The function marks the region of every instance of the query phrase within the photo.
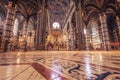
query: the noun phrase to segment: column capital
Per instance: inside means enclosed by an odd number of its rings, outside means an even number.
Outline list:
[[[16,8],[16,4],[12,3],[14,2],[9,1],[7,7],[7,8],[11,8],[12,7]]]
[[[12,7],[13,3],[9,1],[8,3],[8,7]]]
[[[116,16],[116,20],[119,21],[120,20],[119,16]]]
[[[106,22],[106,14],[105,13],[101,13],[100,15],[99,13],[99,18],[101,22],[102,23]]]
[[[101,13],[100,12],[99,17],[104,17],[102,16],[106,17],[106,13]]]

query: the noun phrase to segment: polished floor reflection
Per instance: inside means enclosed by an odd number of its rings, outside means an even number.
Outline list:
[[[29,52],[16,52],[0,53],[0,80],[120,80],[120,51],[107,51],[109,52],[103,51],[92,51],[94,52],[84,51],[33,51]]]

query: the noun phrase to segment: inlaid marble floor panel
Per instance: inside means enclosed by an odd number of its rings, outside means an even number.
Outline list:
[[[120,51],[32,51],[28,52],[14,52],[0,53],[0,80],[120,80]]]

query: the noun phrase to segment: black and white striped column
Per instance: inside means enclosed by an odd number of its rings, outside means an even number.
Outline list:
[[[66,44],[66,49],[69,50],[69,34],[70,33],[66,32],[66,42],[65,40]]]
[[[70,44],[70,50],[74,50],[74,35],[73,28],[71,22],[72,21],[69,22],[70,26],[70,41],[71,39]]]
[[[28,41],[27,42],[28,36],[28,27],[29,21],[25,20],[23,27],[23,37],[22,35],[23,39],[24,46],[23,47],[24,51],[27,51]]]
[[[101,28],[103,40],[104,50],[108,51],[109,49],[110,51],[110,44],[109,46],[110,42],[108,30],[106,19],[106,14],[100,14],[99,18],[100,16]]]
[[[84,32],[85,30],[84,34],[85,33],[86,45],[86,50],[90,50],[90,38],[91,40],[90,36],[90,32],[89,28],[85,28]]]
[[[38,50],[38,46],[39,34],[39,26],[40,22],[39,24],[40,17],[40,13],[38,11],[37,16],[37,22],[36,35],[35,40],[36,50]]]
[[[119,37],[120,35],[120,18],[118,17],[116,17],[116,21],[118,26],[119,32]]]
[[[15,17],[15,5],[11,2],[9,2],[8,7],[6,21],[6,25],[4,26],[3,37],[7,40],[9,40],[11,35],[13,34],[13,29]]]
[[[4,50],[5,53],[7,50],[10,39],[13,35],[13,29],[15,17],[16,5],[11,2],[9,2],[7,8],[7,13],[6,22],[4,27],[3,36],[2,45],[1,45],[3,50]]]
[[[47,8],[46,10],[45,6],[43,2],[42,8],[42,12],[38,14],[38,20],[37,25],[38,23],[37,28],[38,30],[37,31],[36,40],[37,38],[36,42],[37,40],[36,44],[37,42],[37,49],[40,50],[44,50],[45,48],[46,34],[47,18],[48,18],[47,14],[48,16],[47,12]]]

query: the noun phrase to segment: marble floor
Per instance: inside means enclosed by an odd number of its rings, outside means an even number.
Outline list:
[[[0,53],[0,80],[120,80],[120,51],[80,51],[32,51],[30,52],[14,52]]]

